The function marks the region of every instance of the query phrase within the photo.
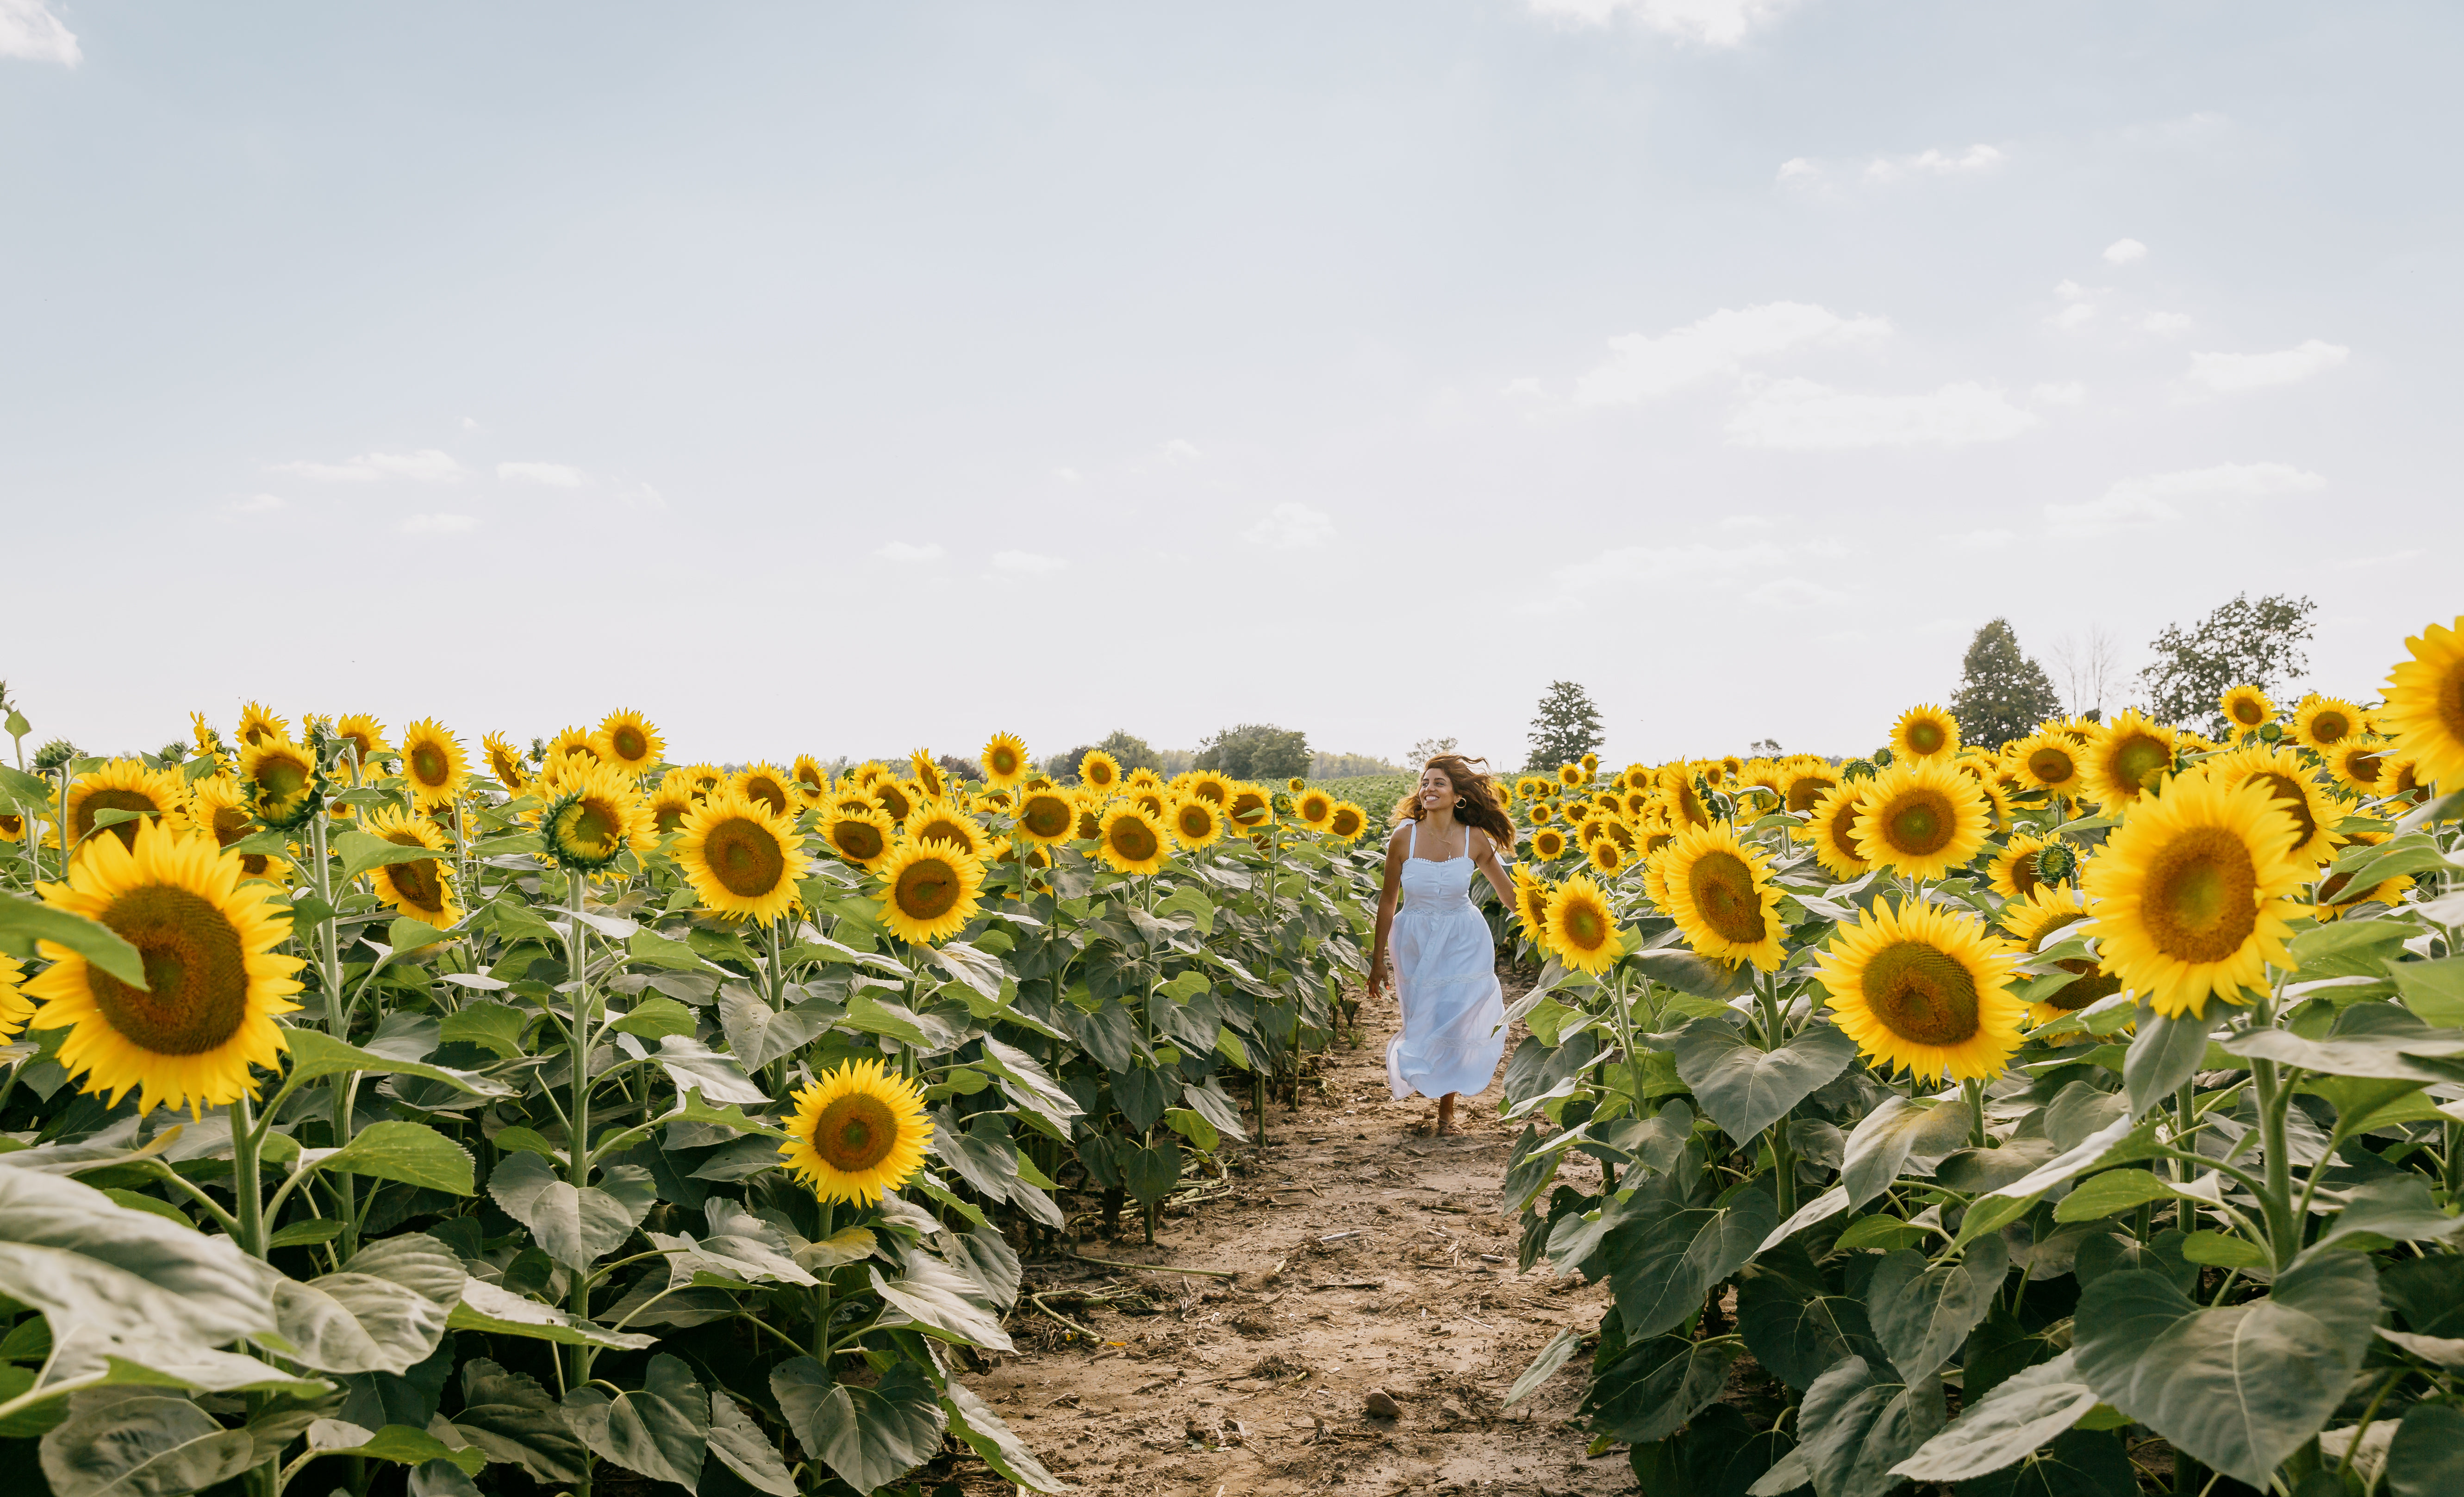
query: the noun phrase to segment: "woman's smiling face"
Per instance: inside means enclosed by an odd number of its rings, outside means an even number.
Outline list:
[[[1419,778],[1419,800],[1424,810],[1451,809],[1455,799],[1455,788],[1449,776],[1441,769],[1432,766],[1423,770]]]

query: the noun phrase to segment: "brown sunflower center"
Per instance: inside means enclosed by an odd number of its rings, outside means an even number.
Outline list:
[[[786,872],[785,854],[774,833],[753,819],[730,818],[712,829],[704,840],[703,857],[715,879],[732,894],[748,899],[770,895],[778,889]]]
[[[1331,818],[1331,830],[1339,836],[1351,836],[1360,829],[1361,820],[1357,814],[1346,809],[1335,812]]]
[[[894,820],[903,821],[913,809],[908,798],[891,786],[881,784],[874,787],[875,800]],[[784,810],[782,797],[780,809]]]
[[[2263,770],[2253,776],[2265,785],[2277,805],[2290,814],[2296,826],[2296,835],[2291,844],[2295,849],[2305,845],[2317,835],[2318,824],[2310,810],[2309,798],[2299,782],[2286,774],[2271,770]]]
[[[1058,838],[1068,830],[1071,819],[1071,809],[1067,801],[1056,795],[1039,794],[1029,797],[1022,808],[1021,822],[1030,834],[1040,838]]]
[[[81,838],[93,833],[99,813],[108,810],[129,811],[143,816],[160,815],[161,810],[151,798],[139,792],[106,787],[93,792],[79,803],[75,818],[76,835]],[[123,845],[133,849],[138,822],[132,819],[119,822],[105,829],[118,836]]]
[[[2170,765],[2172,751],[2164,741],[2152,735],[2135,733],[2111,746],[2106,754],[2114,784],[2125,794],[2135,796],[2146,788],[2151,780]]]
[[[1178,813],[1177,820],[1180,833],[1185,836],[1193,838],[1203,837],[1212,830],[1212,817],[1209,812],[1198,806],[1184,806]]]
[[[1922,756],[1929,756],[1939,751],[1945,747],[1947,735],[1940,725],[1930,720],[1919,720],[1909,727],[1906,737],[1907,748],[1913,752]]]
[[[2180,833],[2149,859],[2140,908],[2142,922],[2156,947],[2167,956],[2189,963],[2220,962],[2236,953],[2255,931],[2257,916],[2255,863],[2247,845],[2231,831],[2213,827],[2195,827]]]
[[[2464,739],[2464,660],[2450,663],[2434,683],[2429,697],[2432,712],[2449,734],[2455,738]]]
[[[889,1106],[879,1098],[863,1093],[840,1096],[820,1110],[811,1143],[825,1164],[842,1173],[860,1173],[877,1167],[891,1154],[898,1139],[898,1120]]]
[[[450,771],[450,760],[442,747],[433,743],[424,742],[412,747],[406,756],[406,768],[409,777],[422,786],[430,789],[440,788],[446,784]]]
[[[789,803],[786,790],[775,779],[764,775],[752,777],[746,782],[745,791],[748,797],[764,805],[775,814],[785,814]],[[904,815],[903,808],[897,814]]]
[[[2351,731],[2351,719],[2340,710],[2330,709],[2318,713],[2313,720],[2313,735],[2323,743],[2331,744],[2340,741]]]
[[[436,859],[418,859],[392,865],[385,870],[403,906],[426,912],[441,912],[445,903],[442,879]]]
[[[2232,715],[2236,722],[2244,727],[2258,727],[2264,720],[2264,713],[2258,702],[2255,698],[2243,697],[2235,700],[2233,705]]]
[[[1116,820],[1108,831],[1109,839],[1114,852],[1126,860],[1134,862],[1148,860],[1157,854],[1158,844],[1153,828],[1140,818],[1131,816]]]
[[[927,857],[911,863],[900,871],[893,888],[894,901],[902,913],[917,922],[932,922],[948,913],[959,900],[960,881],[955,869],[942,858]]]
[[[937,817],[923,824],[920,829],[911,829],[911,835],[917,840],[938,839],[969,851],[975,851],[975,839],[954,820],[944,817]]]
[[[210,830],[220,847],[228,847],[244,836],[247,831],[248,816],[235,807],[224,806],[215,808],[210,820]]]
[[[881,855],[885,847],[885,839],[879,828],[870,822],[850,820],[838,823],[830,834],[833,844],[844,855],[858,862],[869,862]]]
[[[647,739],[639,727],[628,724],[620,726],[610,733],[609,742],[619,759],[627,763],[638,763],[648,758],[649,749]]]
[[[1974,1036],[1980,1029],[1979,996],[1974,977],[1964,964],[1933,944],[1904,939],[1876,952],[1865,965],[1860,987],[1869,1009],[1883,1025],[1903,1041],[1931,1046],[1955,1046]]]
[[[576,798],[558,813],[552,829],[559,846],[575,856],[587,859],[604,860],[612,858],[618,850],[617,821],[612,808],[595,798]]]
[[[88,967],[90,989],[100,1011],[114,1030],[141,1049],[156,1054],[189,1055],[212,1051],[236,1032],[245,1017],[248,981],[243,945],[236,929],[215,905],[192,891],[168,885],[152,885],[126,891],[116,898],[98,919],[138,949],[150,991],[139,991],[97,967]]]
[[[1768,938],[1767,925],[1749,864],[1733,853],[1716,849],[1695,859],[1687,874],[1688,889],[1702,921],[1725,940],[1741,944],[1754,944]]]
[[[1087,767],[1086,777],[1088,783],[1098,788],[1109,788],[1113,782],[1114,776],[1111,767],[1099,762]]]
[[[689,806],[681,804],[669,805],[657,805],[653,807],[654,823],[658,832],[664,835],[679,829],[689,814]]]
[[[1947,794],[1932,788],[1915,788],[1894,798],[1875,819],[1891,850],[1903,857],[1930,856],[1947,845],[1955,835],[1957,822],[1955,807]]]
[[[1828,833],[1836,853],[1851,860],[1861,864],[1865,860],[1856,838],[1856,824],[1861,814],[1861,805],[1853,802],[1840,807],[1830,822]]]
[[[1019,760],[1015,752],[1003,745],[995,748],[987,757],[987,767],[994,774],[1005,777],[1013,775],[1019,770]]]
[[[1824,792],[1836,788],[1836,781],[1818,776],[1802,776],[1791,783],[1787,792],[1786,805],[1789,811],[1801,813],[1811,811]]]
[[[2029,773],[2041,783],[2050,787],[2065,785],[2076,771],[2072,756],[2062,749],[2048,746],[2038,748],[2030,754],[2028,764]]]
[[[1573,899],[1566,901],[1558,913],[1557,927],[1566,943],[1583,952],[1596,951],[1605,943],[1609,930],[1609,920],[1605,908],[1589,899]]]
[[[2018,895],[2024,897],[2039,887],[2041,882],[2036,863],[2035,850],[2031,849],[2013,857],[2010,862],[2009,873],[2013,884]]]
[[[2373,752],[2357,752],[2347,760],[2345,767],[2348,776],[2363,786],[2374,786],[2380,777],[2384,760],[2382,754]]]

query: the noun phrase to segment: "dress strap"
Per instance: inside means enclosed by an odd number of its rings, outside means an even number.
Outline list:
[[[1409,831],[1407,835],[1407,860],[1416,856],[1418,818],[1409,818]]]

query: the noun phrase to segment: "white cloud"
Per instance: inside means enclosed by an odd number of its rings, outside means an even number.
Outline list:
[[[498,479],[532,483],[549,487],[571,488],[582,487],[584,478],[580,469],[566,465],[542,462],[505,462],[496,465],[495,469]]]
[[[2065,278],[2054,288],[2056,295],[2066,301],[2077,301],[2101,289],[2094,289],[2083,287],[2072,280]]]
[[[1629,16],[1650,31],[1712,46],[1737,46],[1757,31],[1774,25],[1794,0],[1526,0],[1532,12],[1563,21],[1604,27],[1621,16]]]
[[[2144,331],[2161,336],[2171,336],[2188,330],[2192,324],[2192,319],[2186,315],[2161,312],[2150,314],[2143,319],[2141,325]]]
[[[2074,331],[2094,318],[2095,311],[2093,304],[2083,301],[2076,301],[2045,319],[2048,325],[2067,331]]]
[[[936,543],[918,545],[898,541],[891,541],[875,549],[871,553],[874,557],[896,563],[922,563],[941,560],[947,553],[945,548]]]
[[[1881,317],[1843,317],[1818,305],[1782,302],[1751,305],[1742,310],[1722,309],[1695,322],[1660,336],[1629,335],[1610,338],[1610,359],[1575,381],[1575,403],[1587,406],[1632,404],[1713,376],[1739,374],[1746,359],[1766,358],[1809,344],[1880,339],[1890,335],[1890,323]]]
[[[1820,169],[1812,160],[1798,156],[1783,163],[1777,170],[1776,179],[1780,184],[1806,184],[1820,178]]]
[[[2102,257],[2106,262],[2117,265],[2128,264],[2145,258],[2147,253],[2147,247],[2135,239],[2123,238],[2107,247],[2102,252]]]
[[[262,513],[281,510],[285,505],[284,499],[277,495],[261,492],[233,503],[230,508],[234,513]]]
[[[474,530],[479,522],[475,517],[457,513],[415,513],[406,517],[398,527],[401,532],[409,535],[448,535],[464,533]]]
[[[2040,424],[2042,418],[2011,403],[2000,391],[1972,382],[1952,383],[1927,395],[1881,396],[1841,393],[1807,380],[1789,379],[1750,386],[1749,400],[1731,415],[1725,431],[1733,445],[1797,450],[1849,449],[1881,446],[1956,445],[2008,439]]]
[[[1067,568],[1067,559],[1022,551],[1006,550],[995,553],[992,559],[996,569],[1016,575],[1038,575],[1049,574]]]
[[[1285,550],[1315,549],[1327,545],[1336,537],[1336,527],[1329,514],[1305,504],[1286,501],[1277,505],[1264,517],[1244,532],[1244,538],[1251,542]]]
[[[1195,461],[1202,457],[1201,449],[1184,439],[1172,439],[1163,445],[1163,455],[1169,460],[1180,462]]]
[[[1874,158],[1862,172],[1865,180],[1876,183],[1889,183],[1912,176],[1953,177],[1982,175],[1997,170],[2006,159],[1999,149],[1980,142],[1954,156],[1938,149],[1928,149],[1916,155],[1894,158]]]
[[[2216,393],[2233,393],[2294,383],[2341,365],[2349,356],[2349,348],[2312,338],[2293,348],[2262,354],[2192,353],[2192,367],[2186,379],[2188,383]]]
[[[1065,466],[1053,470],[1052,476],[1062,483],[1074,486],[1083,483],[1083,475],[1075,468]]]
[[[359,455],[341,465],[297,462],[275,465],[273,470],[324,482],[374,482],[390,477],[440,483],[459,483],[465,472],[451,455],[433,448],[406,453],[376,452]]]
[[[1526,376],[1511,380],[1499,390],[1501,396],[1510,399],[1540,398],[1546,393],[1538,378]]]
[[[2031,388],[2030,399],[2038,404],[2072,406],[2081,405],[2086,398],[2083,384],[2078,381],[2056,382],[2040,382]]]
[[[486,429],[473,418],[466,416],[462,419],[462,428],[467,431],[477,432]]]
[[[2225,464],[2204,468],[2127,478],[2114,483],[2101,498],[2077,505],[2046,505],[2043,510],[2051,532],[2059,537],[2080,538],[2152,529],[2183,518],[2179,504],[2259,499],[2321,489],[2327,481],[2321,475],[2277,462]]]
[[[663,494],[649,483],[643,483],[620,493],[618,497],[628,505],[653,510],[664,510],[669,508]]]
[[[13,57],[75,68],[82,58],[77,39],[51,10],[45,0],[0,0],[0,57]]]
[[[1527,613],[1564,612],[1596,594],[1645,588],[1661,589],[1691,581],[1722,582],[1743,573],[1785,566],[1786,554],[1775,545],[1762,543],[1726,548],[1694,543],[1676,547],[1629,546],[1609,550],[1552,570],[1547,587],[1534,591],[1520,610]]]

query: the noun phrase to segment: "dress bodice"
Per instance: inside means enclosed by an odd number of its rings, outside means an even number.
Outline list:
[[[1411,823],[1411,829],[1400,879],[1405,910],[1445,908],[1469,904],[1470,881],[1475,868],[1468,852],[1452,858],[1438,860],[1416,856],[1418,821]]]

